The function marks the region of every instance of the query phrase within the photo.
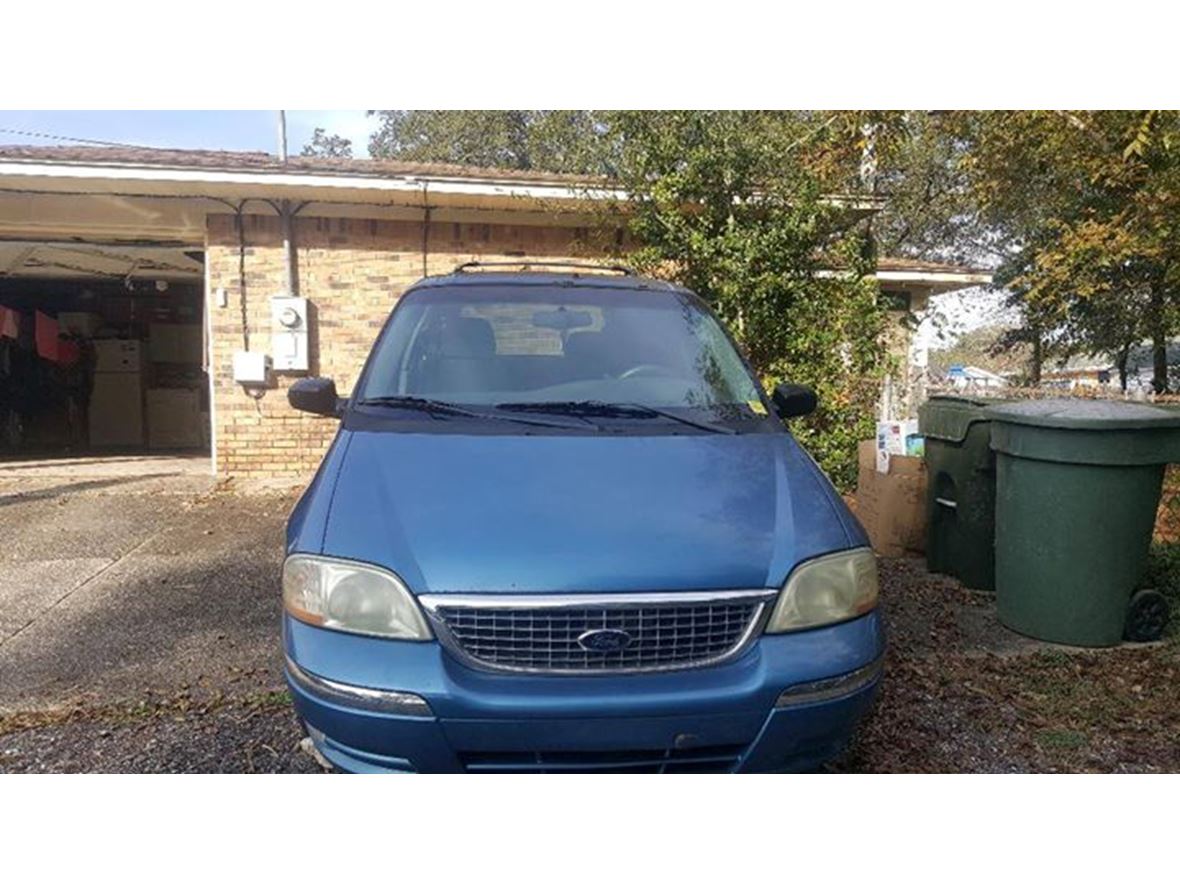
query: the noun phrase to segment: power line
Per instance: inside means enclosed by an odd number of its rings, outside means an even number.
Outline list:
[[[53,140],[101,146],[134,148],[139,149],[155,149],[145,145],[81,138],[24,130],[0,128],[0,133]]]

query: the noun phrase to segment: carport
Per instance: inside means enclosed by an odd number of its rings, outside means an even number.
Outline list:
[[[0,462],[21,456],[208,450],[212,473],[264,479],[308,477],[332,438],[332,425],[291,411],[284,389],[301,374],[329,374],[346,390],[399,293],[423,275],[450,272],[457,264],[483,257],[555,260],[600,253],[589,227],[601,222],[596,203],[621,196],[595,181],[551,174],[368,160],[293,157],[283,160],[261,153],[124,148],[0,146],[0,303],[26,327],[25,356],[45,375],[76,365],[74,340],[66,343],[66,360],[50,348],[35,354],[36,325],[50,342],[61,335],[88,340],[115,363],[95,364],[85,417],[66,384],[50,383],[51,397],[32,394],[28,383],[9,386],[25,396],[16,410],[11,393],[0,400],[12,432],[0,442]],[[127,417],[142,394],[142,416]],[[622,230],[605,232],[621,242]]]
[[[143,472],[155,473],[171,459],[183,473],[191,471],[194,457],[207,461],[210,447],[209,390],[204,302],[204,207],[185,201],[97,194],[57,193],[5,188],[0,191],[0,461],[16,471],[78,473],[137,470],[136,458],[148,458]]]

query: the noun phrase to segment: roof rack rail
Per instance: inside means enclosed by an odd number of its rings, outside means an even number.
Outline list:
[[[520,261],[470,261],[459,265],[455,268],[454,273],[465,273],[475,270],[490,268],[518,268],[522,269],[537,268],[570,268],[612,272],[627,276],[636,276],[636,271],[629,267],[618,264],[598,264],[578,262],[544,261],[535,261],[524,260]]]

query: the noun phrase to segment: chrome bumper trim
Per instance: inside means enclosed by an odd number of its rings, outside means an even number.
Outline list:
[[[845,674],[819,680],[797,684],[789,687],[780,694],[775,704],[776,709],[825,701],[849,695],[868,686],[879,678],[882,672],[884,659],[883,655],[867,665]]]
[[[293,682],[310,694],[322,700],[344,706],[403,716],[433,718],[433,713],[427,701],[419,695],[406,692],[388,691],[357,686],[329,680],[311,673],[298,666],[287,656],[285,660],[287,671]]]

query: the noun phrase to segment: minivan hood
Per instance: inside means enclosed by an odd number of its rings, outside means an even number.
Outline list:
[[[375,563],[395,571],[415,593],[534,593],[638,591],[779,587],[796,561],[866,541],[861,530],[820,471],[786,432],[727,435],[463,435],[350,430],[332,495],[322,553]]]

